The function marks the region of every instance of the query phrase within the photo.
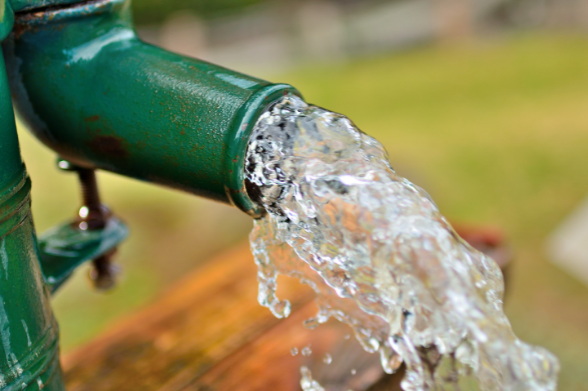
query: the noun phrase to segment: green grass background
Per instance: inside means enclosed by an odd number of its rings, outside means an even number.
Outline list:
[[[523,34],[449,46],[429,46],[394,55],[389,54],[334,64],[310,64],[270,79],[296,85],[308,101],[348,115],[362,129],[383,142],[397,171],[423,187],[433,196],[443,213],[454,221],[495,225],[503,229],[516,256],[505,307],[517,334],[527,341],[547,347],[561,359],[560,390],[588,390],[588,287],[545,260],[544,239],[588,194],[588,37],[579,35]],[[93,292],[85,282],[83,270],[54,299],[55,311],[61,326],[63,349],[67,351],[89,339],[119,317],[151,301],[157,293],[213,254],[245,239],[252,222],[231,208],[109,174],[100,174],[105,201],[130,224],[133,235],[120,249],[119,260],[125,269],[119,289],[106,295]],[[22,131],[23,154],[33,180],[33,211],[39,231],[71,216],[79,202],[74,178],[53,168],[53,155]]]

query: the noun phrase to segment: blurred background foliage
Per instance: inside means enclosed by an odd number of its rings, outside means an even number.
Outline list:
[[[196,1],[192,0],[135,0],[133,3],[135,22],[141,25],[146,24],[161,23],[168,17],[179,10],[185,10],[193,12],[205,19],[209,19],[230,14],[236,14],[245,8],[257,4],[269,1],[267,0],[200,0]]]
[[[402,174],[427,190],[450,221],[496,226],[504,231],[515,256],[509,282],[506,310],[518,335],[528,342],[543,345],[559,356],[562,364],[560,390],[585,390],[588,383],[588,286],[549,262],[544,250],[546,238],[588,194],[588,11],[581,15],[584,2],[569,0],[495,1],[482,12],[441,12],[450,22],[422,16],[425,0],[320,3],[312,2],[286,5],[295,11],[282,17],[299,26],[294,30],[272,20],[273,9],[285,3],[253,0],[134,0],[139,33],[152,42],[274,81],[291,83],[301,91],[308,101],[349,116],[361,129],[382,141],[390,154],[392,164]],[[88,340],[121,317],[145,305],[213,255],[247,239],[251,224],[249,218],[230,207],[107,173],[99,173],[105,202],[129,223],[132,233],[117,255],[124,272],[118,288],[107,294],[94,292],[85,281],[86,270],[80,270],[54,300],[65,353]],[[20,127],[23,155],[33,181],[33,212],[39,232],[73,215],[80,202],[75,176],[56,170],[52,153]],[[360,31],[365,22],[373,29],[388,24],[385,17],[379,26],[373,15],[408,18],[422,24],[421,30],[399,29],[400,39],[389,29],[378,35],[354,35],[364,50],[348,40],[349,31]],[[438,0],[460,11],[485,1]],[[241,33],[259,14],[271,19],[257,24],[250,35]],[[311,9],[325,22],[315,31]],[[225,33],[223,40],[211,38],[217,30]],[[545,12],[559,5],[557,17]],[[559,9],[567,4],[580,6],[567,11]],[[327,45],[311,47],[313,39]],[[174,46],[184,39],[185,47]],[[175,29],[184,22],[187,29]]]

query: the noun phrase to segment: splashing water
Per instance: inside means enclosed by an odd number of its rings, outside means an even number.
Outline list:
[[[384,370],[392,374],[404,361],[407,369],[402,385],[404,390],[439,390],[480,389],[485,391],[504,390],[555,390],[559,365],[556,358],[546,350],[526,344],[515,336],[502,309],[503,281],[501,272],[494,261],[472,248],[458,237],[425,192],[394,172],[380,143],[359,131],[346,117],[305,103],[297,97],[286,96],[260,117],[252,134],[246,158],[246,175],[267,213],[262,219],[256,220],[251,237],[252,250],[259,269],[259,301],[278,317],[287,317],[290,311],[289,303],[278,299],[275,292],[278,274],[297,277],[317,292],[318,315],[304,323],[306,327],[315,327],[333,317],[350,325],[365,349],[370,352],[379,352]],[[322,389],[311,377],[307,368],[303,368],[303,389]]]
[[[326,391],[317,381],[313,379],[310,370],[305,366],[301,366],[301,380],[300,384],[303,391]]]

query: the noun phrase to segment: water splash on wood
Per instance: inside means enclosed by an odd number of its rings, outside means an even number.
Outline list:
[[[455,233],[427,194],[421,189],[395,173],[381,144],[357,129],[346,117],[305,103],[297,97],[287,96],[261,116],[252,134],[245,167],[248,180],[259,189],[260,202],[268,212],[265,217],[256,221],[251,236],[251,245],[258,267],[259,301],[278,317],[288,317],[290,305],[276,296],[277,276],[281,274],[296,277],[313,288],[317,294],[318,314],[306,322],[311,328],[333,317],[350,325],[365,349],[370,352],[379,352],[384,370],[392,374],[404,361],[407,369],[402,385],[404,390],[455,390],[472,387],[483,390],[555,390],[559,365],[556,358],[546,350],[526,344],[516,337],[502,309],[503,281],[502,274],[494,261],[472,248]],[[302,368],[304,390],[321,390],[307,368]]]

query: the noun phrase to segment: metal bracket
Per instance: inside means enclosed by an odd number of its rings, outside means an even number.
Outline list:
[[[97,289],[104,290],[112,288],[115,284],[116,268],[111,261],[117,246],[128,236],[128,228],[121,220],[116,217],[101,203],[95,174],[95,170],[77,166],[64,159],[58,159],[57,164],[60,169],[77,173],[80,181],[84,205],[80,208],[76,219],[53,228],[40,235],[38,246],[42,271],[51,292],[55,292],[69,277],[77,266],[86,261],[93,261],[93,267],[90,272],[90,277]]]
[[[40,235],[38,239],[38,247],[40,254],[40,261],[43,274],[51,292],[55,292],[71,275],[75,268],[87,261],[93,260],[113,251],[128,235],[128,228],[122,221],[115,217],[110,217],[103,229],[95,230],[81,230],[70,222],[52,228]]]

